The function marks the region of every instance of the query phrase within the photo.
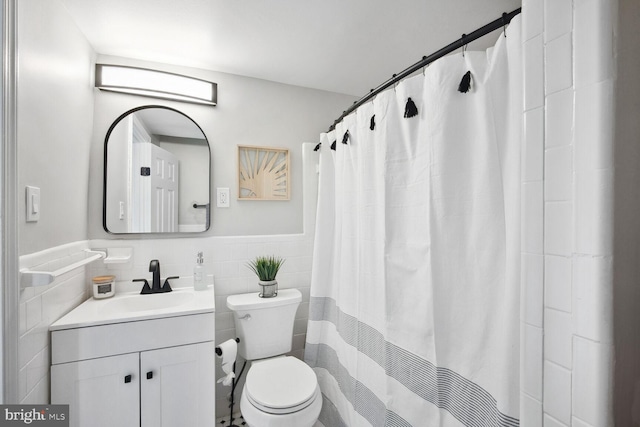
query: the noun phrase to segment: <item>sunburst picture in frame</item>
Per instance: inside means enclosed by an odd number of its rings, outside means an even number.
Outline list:
[[[289,150],[280,148],[249,146],[238,145],[238,178],[239,187],[238,200],[290,200]]]

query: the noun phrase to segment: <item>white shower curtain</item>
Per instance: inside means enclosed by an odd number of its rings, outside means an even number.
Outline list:
[[[321,134],[319,199],[305,359],[317,373],[324,400],[320,421],[325,427],[392,426],[517,426],[519,422],[519,359],[520,161],[522,98],[520,42],[520,20],[517,16],[492,50],[452,55],[431,64],[423,73],[403,81],[346,117],[331,134]],[[467,94],[457,91],[459,82],[467,70],[472,72],[472,88]],[[418,116],[403,118],[408,97],[417,105]],[[347,144],[341,143],[348,130]],[[335,152],[329,148],[336,139]]]

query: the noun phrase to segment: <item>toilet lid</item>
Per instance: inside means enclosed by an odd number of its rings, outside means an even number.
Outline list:
[[[246,378],[245,390],[249,398],[255,406],[263,407],[268,412],[281,413],[283,409],[298,409],[314,397],[318,386],[316,374],[309,366],[295,357],[288,356],[263,361],[254,364],[249,371]]]

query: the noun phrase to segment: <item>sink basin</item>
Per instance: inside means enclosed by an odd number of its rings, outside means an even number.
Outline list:
[[[141,295],[137,292],[133,293],[120,293],[109,299],[95,299],[91,298],[80,305],[50,326],[50,331],[100,325],[161,318],[203,313],[213,313],[215,309],[215,301],[213,285],[206,290],[196,291],[192,288],[174,288],[172,292],[155,294]]]
[[[118,313],[132,313],[153,310],[161,310],[185,305],[192,301],[194,297],[193,293],[173,291],[175,292],[144,295],[136,294],[127,294],[120,297],[107,300],[100,306],[100,311],[105,314]]]

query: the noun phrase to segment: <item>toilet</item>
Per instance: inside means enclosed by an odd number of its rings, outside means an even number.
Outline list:
[[[258,292],[228,296],[226,305],[233,312],[237,335],[240,340],[238,347],[238,354],[247,361],[251,361],[240,401],[240,407],[244,419],[250,427],[312,427],[318,419],[322,405],[322,397],[315,372],[306,364],[297,358],[284,355],[291,351],[295,315],[302,298],[300,291],[296,289],[279,290],[276,297],[268,298],[259,298]]]

